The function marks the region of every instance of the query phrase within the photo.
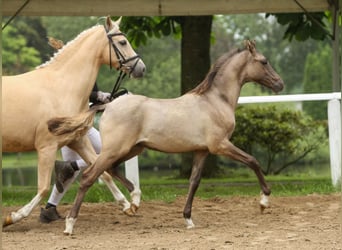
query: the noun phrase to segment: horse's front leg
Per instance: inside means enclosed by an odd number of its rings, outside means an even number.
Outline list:
[[[132,147],[128,154],[113,164],[110,173],[113,177],[120,181],[128,190],[130,192],[131,198],[131,205],[130,209],[125,211],[125,214],[132,216],[136,214],[138,209],[139,209],[141,198],[141,192],[139,182],[139,178],[131,181],[129,180],[124,176],[119,173],[118,169],[118,165],[125,161],[127,162],[128,160],[132,159],[142,152],[144,148],[144,147],[138,145],[134,145],[136,146]],[[139,175],[139,173],[135,173],[135,177]],[[135,170],[138,171],[138,169]]]
[[[38,192],[36,196],[27,204],[16,212],[13,212],[4,219],[3,223],[3,227],[13,224],[21,220],[29,215],[32,211],[48,193],[50,188],[50,184],[52,171],[56,157],[57,146],[50,146],[42,148],[37,150],[38,156]]]
[[[84,160],[86,162],[89,164],[93,164],[95,161],[97,157],[97,155],[95,151],[93,146],[92,146],[88,136],[83,136],[80,140],[76,141],[69,145],[72,149],[76,151]],[[119,204],[123,207],[123,211],[127,214],[130,214],[130,209],[131,205],[129,202],[120,190],[113,181],[111,177],[108,173],[104,172],[100,177],[100,178],[106,185],[111,192],[115,200],[117,200]]]
[[[254,157],[246,153],[234,145],[228,140],[224,140],[219,146],[218,150],[214,152],[216,153],[214,154],[224,155],[234,160],[236,160],[245,164],[252,169],[253,169],[257,177],[262,190],[262,193],[260,202],[260,206],[261,212],[263,212],[265,208],[269,207],[269,196],[271,193],[271,191],[266,182],[259,163],[258,162]]]
[[[186,204],[183,211],[183,215],[185,219],[187,226],[188,229],[195,227],[195,226],[191,218],[192,205],[194,197],[195,194],[200,183],[201,177],[202,172],[205,160],[208,154],[208,151],[198,151],[194,153],[194,156],[192,170],[190,178],[190,181]]]
[[[122,206],[123,210],[124,213],[130,216],[132,215],[131,212],[131,205],[130,203],[123,194],[113,181],[111,175],[106,172],[104,172],[99,178],[106,184],[108,188],[111,192],[115,200]]]
[[[117,164],[114,164],[111,169],[111,175],[125,186],[130,193],[131,197],[131,205],[129,210],[124,211],[126,215],[132,216],[136,214],[138,209],[139,209],[141,197],[141,192],[140,188],[139,183],[133,183],[124,176],[125,175],[120,174]]]

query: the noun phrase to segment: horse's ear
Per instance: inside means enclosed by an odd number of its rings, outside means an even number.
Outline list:
[[[119,28],[119,27],[121,20],[122,17],[120,17],[117,21],[113,22],[110,17],[111,16],[107,16],[106,23],[106,29],[108,32],[108,34],[115,34],[113,33],[118,32]]]
[[[118,20],[115,21],[115,24],[119,27],[122,19],[122,15]]]
[[[109,15],[108,17],[107,15],[105,25],[106,26],[106,30],[109,31],[113,28],[113,23]]]
[[[256,51],[256,44],[255,40],[245,40],[245,47],[250,51],[252,55],[255,55]]]

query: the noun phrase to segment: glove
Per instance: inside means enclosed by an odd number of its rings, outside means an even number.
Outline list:
[[[110,102],[110,98],[111,94],[107,92],[98,91],[97,94],[97,100],[103,103],[107,103]]]

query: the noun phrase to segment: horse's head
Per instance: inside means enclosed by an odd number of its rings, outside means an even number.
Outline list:
[[[246,50],[251,54],[247,57],[249,58],[246,67],[246,74],[247,76],[246,81],[251,81],[259,83],[271,89],[276,93],[281,91],[284,87],[284,83],[280,76],[276,73],[264,55],[263,55],[257,51],[255,45],[255,41],[251,41],[245,41]]]
[[[136,53],[133,49],[131,45],[124,34],[120,31],[119,26],[121,21],[121,17],[116,21],[112,21],[110,17],[108,16],[105,23],[105,27],[108,39],[110,44],[109,57],[110,61],[109,64],[135,78],[139,78],[144,76],[145,70],[145,65],[141,59]]]

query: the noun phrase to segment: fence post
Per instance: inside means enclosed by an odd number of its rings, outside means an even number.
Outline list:
[[[328,102],[328,116],[329,136],[330,158],[331,172],[332,182],[334,186],[337,186],[338,182],[341,181],[341,111],[340,107],[341,105],[339,99],[333,99]]]
[[[125,174],[126,178],[132,182],[136,187],[140,189],[139,174],[138,160],[138,156],[136,156],[130,159],[125,162]]]

